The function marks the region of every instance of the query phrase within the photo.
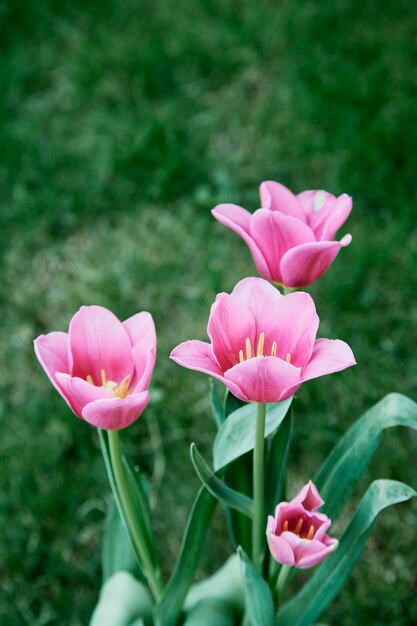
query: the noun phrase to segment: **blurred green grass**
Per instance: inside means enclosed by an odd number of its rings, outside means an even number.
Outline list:
[[[196,483],[187,454],[190,440],[208,447],[215,431],[208,410],[206,377],[179,368],[167,359],[170,349],[184,338],[204,337],[209,305],[218,291],[230,290],[241,277],[256,273],[244,243],[211,219],[209,211],[217,202],[234,202],[255,210],[260,180],[276,179],[297,191],[311,187],[352,194],[355,208],[344,231],[353,233],[353,244],[342,252],[330,272],[311,288],[322,321],[320,335],[348,340],[357,357],[358,368],[309,383],[299,392],[296,407],[297,427],[291,462],[293,485],[311,475],[341,433],[370,405],[392,389],[416,397],[417,285],[417,165],[415,111],[417,95],[417,16],[410,1],[337,0],[324,2],[179,0],[160,3],[106,0],[28,2],[28,0],[0,1],[0,125],[0,233],[2,322],[0,333],[1,364],[0,515],[4,548],[0,557],[0,622],[6,625],[87,624],[100,584],[100,542],[108,491],[94,430],[72,416],[48,382],[33,356],[32,339],[40,333],[65,328],[80,304],[96,303],[112,308],[121,319],[145,308],[154,314],[159,335],[159,354],[154,379],[154,400],[145,416],[125,434],[125,442],[146,473],[152,474],[154,451],[167,466],[159,488],[155,520],[163,550],[165,570],[170,571]],[[413,624],[417,623],[415,505],[404,505],[383,516],[346,589],[324,619],[331,624]],[[388,433],[367,477],[393,477],[417,485],[417,473],[412,461],[416,438],[402,431]],[[220,514],[202,560],[201,574],[210,571],[228,553]]]

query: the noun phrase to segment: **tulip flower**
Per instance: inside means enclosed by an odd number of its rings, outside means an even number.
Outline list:
[[[311,190],[295,195],[287,188],[276,182],[269,181],[261,183],[260,190],[262,208],[252,214],[235,204],[220,204],[211,213],[220,222],[235,231],[248,245],[259,273],[272,282],[291,288],[296,288],[310,284],[326,272],[340,250],[351,242],[351,235],[347,234],[339,241],[334,241],[335,234],[347,219],[352,207],[352,199],[344,193],[337,198],[328,192]]]
[[[308,293],[297,292],[284,296],[270,283],[260,278],[245,278],[237,284],[231,294],[223,293],[219,294],[211,308],[208,324],[208,333],[211,343],[196,340],[186,341],[175,348],[170,355],[173,360],[182,366],[205,373],[222,381],[236,397],[247,402],[252,401],[261,403],[282,401],[293,395],[304,381],[342,370],[355,364],[355,359],[349,346],[341,340],[315,339],[319,322],[313,299]]]
[[[282,502],[277,505],[274,516],[269,516],[267,526],[267,539],[270,551],[275,560],[284,565],[305,569],[312,567],[321,561],[334,551],[338,545],[338,541],[325,534],[331,524],[331,520],[324,514],[316,511],[324,504],[314,484],[310,481],[291,502]]]
[[[155,362],[156,348],[156,339],[154,323],[151,315],[146,312],[138,313],[122,323],[111,311],[99,306],[83,306],[71,319],[68,333],[54,332],[39,336],[34,343],[36,356],[56,389],[62,396],[76,415],[93,425],[102,429],[115,430],[127,427],[139,417],[147,406],[150,398],[148,390]]]

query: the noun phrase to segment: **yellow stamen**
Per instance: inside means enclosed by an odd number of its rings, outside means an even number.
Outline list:
[[[89,384],[94,385],[94,383],[91,375],[87,375],[86,378],[86,380]]]
[[[276,341],[273,341],[271,351],[271,356],[275,357],[276,355],[277,344]]]
[[[283,531],[287,532],[288,531],[289,523],[288,525],[288,520],[286,520],[283,525]]]
[[[126,396],[130,378],[130,375],[127,375],[116,389],[114,392],[115,397],[121,398],[125,398]]]
[[[309,540],[311,540],[313,537],[315,533],[315,530],[314,525],[311,525],[309,529],[308,534],[306,538]]]
[[[298,521],[297,525],[294,531],[295,534],[298,535],[300,534],[303,524],[303,520],[301,517]]]
[[[251,354],[251,344],[249,338],[246,338],[246,358],[249,359],[250,359],[252,355]]]
[[[291,363],[291,357],[290,353],[287,353],[286,357],[286,361],[287,363]]]
[[[243,350],[240,350],[239,353],[239,361],[241,364],[244,360]]]
[[[105,370],[103,369],[101,369],[101,380],[103,388],[107,383],[107,380]]]
[[[265,336],[264,332],[261,332],[260,336],[259,337],[257,349],[257,356],[263,356],[263,355]]]

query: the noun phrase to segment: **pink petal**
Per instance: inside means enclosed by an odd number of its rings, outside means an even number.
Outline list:
[[[309,362],[303,371],[301,377],[303,382],[318,377],[343,370],[356,364],[356,361],[352,351],[348,344],[341,340],[332,340],[323,338],[316,340],[311,358]]]
[[[114,397],[95,401],[85,406],[82,413],[82,418],[94,426],[108,430],[119,430],[127,427],[139,418],[149,403],[150,397],[149,392],[145,391],[141,393],[130,395],[123,399]]]
[[[148,389],[151,379],[154,367],[156,356],[155,342],[151,339],[143,339],[134,345],[131,352],[134,364],[134,374],[129,386],[131,389],[134,388],[134,392],[137,393]]]
[[[283,390],[288,387],[297,384],[296,381],[300,381],[300,369],[275,357],[255,357],[238,364],[224,373],[224,378],[227,385],[230,382],[235,384],[240,389],[242,394],[250,401],[257,402],[275,402],[279,401]]]
[[[101,369],[105,370],[107,379],[120,383],[126,375],[132,375],[133,365],[131,354],[131,343],[128,335],[122,324],[112,312],[100,306],[83,307],[75,314],[70,323],[69,332],[70,349],[73,357],[73,363],[72,376],[85,379],[88,375],[92,377],[95,384],[101,384]]]
[[[314,483],[310,480],[300,491],[295,498],[292,499],[290,503],[292,505],[296,505],[301,504],[306,510],[311,511],[315,511],[323,505],[324,501],[321,497]]]
[[[320,235],[326,222],[336,203],[336,198],[334,195],[322,190],[309,190],[298,194],[297,198],[302,206],[307,218],[307,222],[314,232],[318,240],[322,239]]]
[[[66,400],[75,414],[81,418],[83,409],[87,404],[99,399],[111,397],[109,392],[102,387],[95,386],[78,377],[72,377],[68,374],[62,373],[57,373],[56,378],[60,387],[60,392]]]
[[[296,218],[306,223],[306,218],[300,203],[295,195],[287,188],[281,184],[274,181],[263,181],[260,186],[260,190],[261,204],[262,208],[268,209],[273,211],[277,211]]]
[[[302,541],[295,554],[295,560],[296,558],[295,566],[300,569],[306,569],[312,567],[320,562],[332,553],[337,548],[338,542],[336,539],[332,539],[330,544],[326,545],[319,541],[312,540],[310,541],[306,540]]]
[[[221,223],[229,227],[241,237],[248,246],[252,254],[256,266],[260,274],[271,280],[271,278],[268,267],[262,252],[253,239],[250,233],[250,226],[252,215],[243,208],[233,204],[222,204],[215,207],[212,211],[213,216]]]
[[[269,274],[274,282],[283,284],[283,275],[281,269],[281,260],[287,251],[298,245],[316,241],[314,235],[309,226],[299,219],[282,213],[278,211],[271,211],[267,209],[259,209],[253,215],[250,227],[251,236],[261,251],[269,269]]]
[[[321,240],[330,240],[334,239],[335,235],[338,230],[344,223],[348,217],[352,209],[352,198],[346,194],[343,194],[338,197],[334,206],[330,214],[323,225],[323,228],[321,233],[316,232],[316,237]]]
[[[122,323],[130,339],[132,347],[133,346],[144,338],[152,342],[156,345],[156,336],[155,325],[151,314],[147,312],[143,311],[129,318]]]
[[[295,247],[286,252],[281,261],[281,268],[283,283],[288,287],[299,287],[308,285],[325,273],[337,255],[340,249],[348,245],[352,239],[350,235],[345,235],[340,242],[330,241],[321,241],[302,244]]]
[[[55,376],[56,372],[69,373],[69,347],[68,334],[63,332],[52,332],[48,334],[39,336],[34,342],[34,347],[35,353],[39,361],[55,388],[61,393],[61,390]]]
[[[210,344],[197,340],[192,340],[181,343],[170,353],[170,358],[180,365],[184,367],[205,373],[220,380],[227,385],[234,395],[243,400],[247,401],[246,397],[242,395],[240,388],[230,381],[226,381],[223,376],[222,372],[214,355]]]
[[[275,560],[284,565],[291,566],[295,564],[295,559],[293,551],[291,547],[287,542],[282,536],[277,536],[267,532],[267,539],[269,548],[272,555]]]

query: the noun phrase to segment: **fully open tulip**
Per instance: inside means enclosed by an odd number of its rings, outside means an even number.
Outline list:
[[[71,320],[68,333],[54,332],[39,336],[34,343],[36,355],[52,383],[77,416],[98,427],[110,430],[125,428],[133,422],[142,414],[150,399],[148,389],[154,366],[156,351],[156,336],[152,316],[146,312],[139,313],[122,323],[111,311],[99,306],[85,306],[80,309]]]
[[[320,497],[314,484],[310,481],[292,501],[278,504],[275,511],[275,516],[269,516],[267,526],[267,538],[270,551],[275,560],[284,565],[305,569],[312,567],[324,559],[338,547],[338,541],[325,534],[331,524],[331,520],[324,514],[316,512],[324,503]]]
[[[268,282],[260,278],[246,278],[238,283],[231,294],[223,293],[219,294],[211,308],[208,324],[208,334],[212,343],[197,340],[185,341],[172,351],[171,358],[182,366],[206,373],[222,381],[234,395],[244,401],[275,402],[284,400],[295,393],[304,381],[341,370],[355,364],[355,359],[349,346],[341,340],[315,339],[319,322],[313,299],[308,293],[298,292],[284,296]]]
[[[308,285],[325,273],[342,247],[347,246],[351,240],[351,235],[346,235],[339,241],[334,241],[335,234],[348,217],[352,207],[352,199],[346,194],[336,197],[325,191],[305,191],[296,195],[279,183],[268,181],[261,184],[260,191],[262,208],[252,214],[240,207],[233,204],[220,204],[212,212],[216,219],[239,234],[249,247],[259,273],[269,280],[287,287],[298,287]]]

